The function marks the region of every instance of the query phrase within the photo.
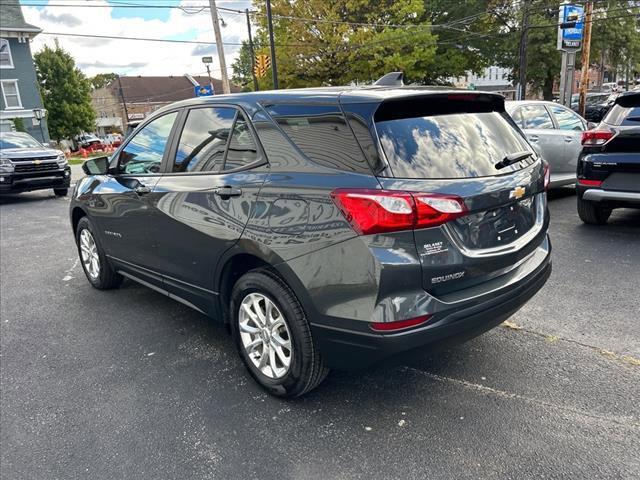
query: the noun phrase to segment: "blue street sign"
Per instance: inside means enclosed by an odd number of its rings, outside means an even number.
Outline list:
[[[214,95],[214,90],[212,86],[210,85],[201,85],[199,86],[194,86],[194,90],[196,98],[197,97],[206,96],[210,96]]]
[[[580,5],[568,4],[561,4],[559,12],[559,23],[560,25],[575,22],[575,26],[570,28],[562,28],[559,26],[558,33],[558,43],[557,48],[560,50],[579,50],[582,44],[584,21],[584,7]]]

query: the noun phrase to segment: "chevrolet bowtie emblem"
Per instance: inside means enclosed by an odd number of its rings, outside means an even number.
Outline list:
[[[523,197],[526,191],[525,187],[518,186],[510,192],[509,198],[512,199],[519,199]]]
[[[42,163],[41,160],[34,160],[34,164],[38,165]]]

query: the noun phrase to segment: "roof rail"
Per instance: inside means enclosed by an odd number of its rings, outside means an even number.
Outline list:
[[[402,72],[390,72],[377,80],[373,85],[380,86],[403,86],[404,84],[403,80],[404,76]]]

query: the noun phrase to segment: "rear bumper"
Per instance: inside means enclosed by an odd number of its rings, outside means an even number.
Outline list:
[[[351,370],[365,368],[382,361],[394,363],[411,354],[434,350],[453,343],[459,343],[479,335],[501,323],[522,307],[545,283],[551,273],[551,265],[550,250],[545,250],[542,261],[535,259],[537,265],[524,276],[496,290],[489,291],[482,295],[449,303],[449,308],[433,316],[426,326],[394,334],[380,334],[362,329],[339,328],[334,325],[312,324],[313,335],[319,347],[326,365],[332,368]]]
[[[613,191],[594,188],[587,188],[582,194],[582,199],[588,201],[601,202],[605,201],[618,202],[628,202],[634,204],[640,204],[640,193],[635,192]]]
[[[17,173],[1,175],[0,188],[0,194],[18,193],[36,190],[58,188],[69,188],[71,177],[71,171],[69,166],[62,169],[36,173],[22,174]]]

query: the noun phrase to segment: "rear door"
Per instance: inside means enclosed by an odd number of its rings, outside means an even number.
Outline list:
[[[268,174],[265,158],[259,151],[254,133],[241,110],[231,105],[195,107],[186,111],[176,142],[167,161],[166,172],[154,189],[154,207],[158,212],[158,218],[154,225],[154,236],[158,251],[157,268],[165,278],[165,288],[204,312],[211,306],[214,270],[221,255],[238,241],[251,214],[260,188]]]
[[[504,101],[497,96],[480,94],[438,95],[383,102],[374,115],[375,127],[382,151],[390,167],[378,178],[384,189],[410,191],[420,194],[453,196],[463,201],[467,210],[466,214],[441,226],[414,230],[416,245],[423,267],[423,285],[426,290],[436,293],[446,293],[480,283],[507,272],[544,242],[547,222],[543,164],[504,110]],[[507,166],[499,165],[506,157],[517,153],[521,160]]]
[[[537,146],[543,157],[550,164],[552,175],[561,174],[565,174],[569,171],[567,167],[564,155],[564,138],[563,133],[556,128],[551,116],[543,104],[539,103],[537,104],[526,104],[520,107],[517,112],[521,121],[520,126],[524,131],[529,141],[535,146]]]
[[[578,157],[582,148],[581,141],[582,132],[586,129],[586,123],[581,117],[571,110],[561,105],[549,105],[549,109],[554,117],[555,122],[564,142],[563,156],[562,163],[558,165],[558,173],[569,174],[575,176]]]

